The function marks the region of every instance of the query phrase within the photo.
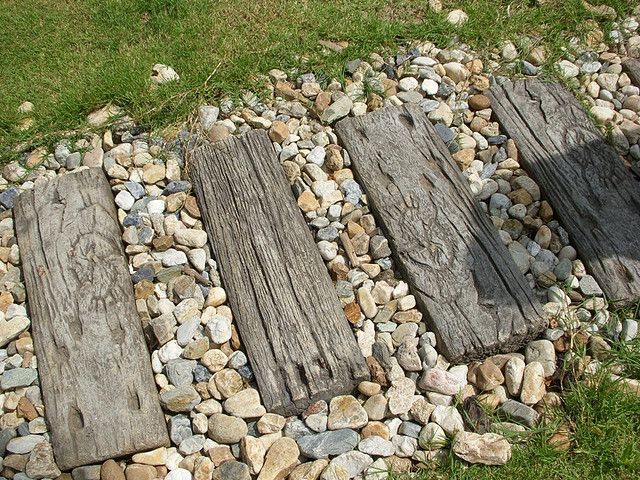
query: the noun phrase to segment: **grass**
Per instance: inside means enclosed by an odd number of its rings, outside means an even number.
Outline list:
[[[328,77],[340,78],[345,60],[366,56],[373,51],[393,52],[410,42],[428,40],[444,46],[454,41],[465,42],[482,51],[498,46],[505,39],[519,40],[525,33],[548,47],[551,59],[559,57],[572,35],[587,33],[581,26],[585,20],[597,17],[583,9],[582,0],[547,1],[542,7],[533,0],[488,0],[444,1],[443,13],[430,12],[427,0],[337,0],[321,2],[302,0],[274,2],[235,0],[5,0],[0,11],[0,44],[4,53],[0,56],[0,145],[5,147],[21,140],[42,141],[63,131],[81,126],[88,111],[112,101],[122,106],[143,126],[154,128],[186,119],[199,102],[212,102],[224,95],[237,95],[244,89],[258,89],[262,76],[273,67],[291,72],[313,71]],[[182,78],[179,83],[152,88],[147,78],[154,63],[164,63],[173,66]],[[15,127],[21,119],[17,106],[25,99],[34,102],[33,127],[24,133]],[[445,21],[446,11],[461,6],[471,18],[461,29],[452,26]],[[341,53],[329,52],[318,45],[319,40],[348,41],[350,46]],[[635,2],[628,0],[593,0],[597,4],[608,4],[622,14],[629,12]]]
[[[546,424],[522,438],[522,442],[514,445],[512,458],[505,466],[497,467],[465,464],[449,453],[446,460],[436,468],[419,473],[410,478],[417,480],[445,479],[458,480],[576,480],[608,479],[629,480],[640,478],[640,397],[628,392],[616,381],[611,379],[609,373],[615,364],[628,375],[637,374],[640,363],[640,339],[632,343],[614,345],[609,360],[597,374],[588,381],[577,382],[561,393],[564,406],[552,410]],[[572,447],[565,451],[557,450],[548,441],[560,425],[569,426]],[[390,480],[404,480],[410,477],[390,476]]]

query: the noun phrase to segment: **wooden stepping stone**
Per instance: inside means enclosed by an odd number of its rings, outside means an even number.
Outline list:
[[[61,176],[47,182],[37,181],[35,187],[19,196],[14,207],[15,225],[26,286],[41,387],[56,460],[62,471],[170,444],[140,320],[137,312],[113,196],[108,182],[101,169],[88,169],[80,172]]]
[[[536,80],[523,80],[494,86],[489,93],[494,114],[506,132],[518,145],[520,164],[538,184],[554,209],[556,216],[568,233],[586,267],[610,300],[628,302],[640,299],[640,185],[625,168],[621,159],[612,146],[608,144],[572,94],[557,83],[546,83]]]
[[[251,131],[245,135],[198,148],[192,155],[191,174],[202,216],[238,328],[256,378],[263,402],[268,411],[287,415],[298,414],[315,401],[350,392],[361,381],[369,378],[368,368],[344,314],[331,280],[310,232],[295,201],[275,154],[272,144],[264,131]]]
[[[370,205],[389,241],[397,265],[409,282],[418,306],[426,317],[427,326],[436,334],[439,350],[452,362],[464,362],[500,352],[511,352],[537,336],[544,326],[540,305],[485,212],[479,206],[443,142],[420,108],[413,104],[400,107],[387,107],[361,117],[348,118],[337,123],[336,132],[352,159],[352,166],[365,190]]]

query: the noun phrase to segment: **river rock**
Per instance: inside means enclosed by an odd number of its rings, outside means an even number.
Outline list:
[[[345,428],[359,428],[365,426],[368,420],[367,414],[365,410],[355,397],[349,395],[335,396],[331,401],[329,406],[328,427],[331,431]]]
[[[263,467],[258,477],[258,480],[282,480],[286,478],[289,473],[293,470],[298,463],[298,457],[300,453],[298,446],[295,440],[286,437],[282,437],[274,442],[272,446],[268,450]]]
[[[452,447],[453,452],[459,457],[471,463],[478,463],[488,465],[504,465],[511,457],[511,447],[507,440],[501,435],[494,433],[486,433],[481,435],[476,433],[463,431],[458,433],[454,439]]]
[[[311,435],[300,436],[297,441],[301,451],[305,456],[314,459],[326,458],[329,456],[338,455],[346,452],[355,449],[359,441],[359,436],[354,430],[346,429],[342,429]]]

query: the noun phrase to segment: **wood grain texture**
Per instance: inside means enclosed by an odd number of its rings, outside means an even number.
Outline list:
[[[451,362],[458,362],[485,357],[496,352],[514,351],[538,334],[543,327],[540,305],[500,239],[494,226],[480,208],[444,144],[419,107],[406,105],[401,107],[387,107],[364,116],[341,120],[336,127],[336,132],[351,158],[353,168],[365,191],[373,212],[389,240],[397,265],[405,276],[430,328],[436,335],[439,349]]]
[[[581,259],[610,300],[629,302],[640,299],[640,185],[625,168],[621,159],[612,146],[608,144],[572,94],[557,83],[544,83],[535,79],[505,83],[492,87],[490,94],[494,114],[507,134],[515,141],[519,151],[519,161],[523,167],[539,185],[552,206],[556,216],[568,233]]]
[[[634,85],[640,87],[640,59],[630,58],[623,62],[623,68],[631,80]]]
[[[109,184],[101,169],[89,169],[35,184],[34,190],[26,191],[17,198],[14,213],[33,330],[33,337],[47,419],[50,426],[55,457],[60,468],[64,470],[166,445],[169,441],[139,317],[137,313],[113,197]]]
[[[207,144],[192,153],[191,175],[202,215],[238,327],[240,336],[246,348],[265,407],[270,411],[287,415],[300,413],[313,402],[349,392],[361,381],[368,378],[368,369],[343,312],[330,278],[309,230],[298,208],[265,131],[252,131],[241,137],[227,139],[212,146]]]

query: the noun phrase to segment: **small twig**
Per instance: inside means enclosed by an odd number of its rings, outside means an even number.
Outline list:
[[[184,266],[182,270],[184,274],[191,276],[200,283],[204,285],[208,286],[212,285],[211,281],[206,278],[196,271],[189,267]]]
[[[348,257],[350,262],[353,267],[360,267],[360,261],[355,253],[354,248],[349,237],[347,232],[341,232],[340,236],[344,249]]]

